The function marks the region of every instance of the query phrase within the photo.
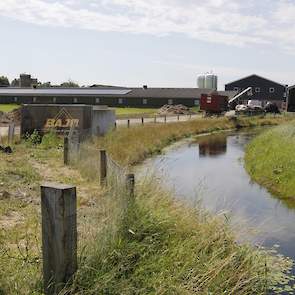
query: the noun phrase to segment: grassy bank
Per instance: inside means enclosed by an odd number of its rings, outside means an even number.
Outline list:
[[[126,165],[132,165],[140,162],[149,156],[158,153],[166,146],[180,139],[203,133],[231,129],[239,127],[249,127],[280,124],[291,119],[290,117],[280,116],[275,117],[271,116],[267,117],[248,117],[240,118],[236,121],[225,118],[217,118],[199,119],[185,122],[181,122],[166,124],[152,124],[134,127],[129,129],[123,128],[109,134],[105,137],[97,141],[97,146],[104,148],[112,155],[112,157],[120,163]]]
[[[9,112],[20,107],[19,105],[15,104],[0,104],[0,111],[3,112]]]
[[[283,272],[291,266],[285,258],[272,256],[268,253],[246,245],[238,245],[226,221],[222,216],[211,216],[199,209],[189,209],[172,201],[171,193],[164,191],[154,178],[136,182],[135,201],[130,201],[123,186],[117,183],[110,183],[108,188],[98,186],[98,178],[86,178],[76,169],[63,166],[61,141],[49,135],[41,145],[34,145],[34,141],[15,145],[13,155],[0,154],[0,294],[42,294],[40,219],[40,184],[45,181],[69,183],[77,186],[78,199],[79,269],[74,279],[73,285],[66,288],[65,294],[219,294],[265,294],[266,290],[272,289],[279,282],[286,286],[289,279]],[[236,127],[236,123],[223,119],[207,119],[195,121],[163,125],[154,125],[115,131],[97,143],[105,146],[120,163],[129,164],[138,162],[173,141],[193,134]],[[237,123],[244,126],[259,125],[282,122],[283,118],[254,118],[253,121],[243,119]],[[83,162],[88,161],[89,174],[93,173],[93,165],[98,161],[86,153]]]
[[[246,169],[254,180],[269,189],[272,193],[285,200],[290,206],[294,207],[295,197],[295,164],[294,160],[295,148],[295,135],[294,131],[295,123],[293,122],[270,129],[253,140],[246,149],[245,163]]]
[[[149,182],[141,183],[137,188],[135,202],[131,202],[117,229],[117,234],[113,236],[107,249],[103,248],[101,242],[101,234],[94,235],[92,240],[88,240],[83,261],[75,278],[73,286],[67,290],[72,294],[112,294],[116,295],[124,294],[264,294],[275,287],[278,282],[288,282],[289,278],[283,274],[282,270],[288,268],[290,264],[285,259],[273,256],[268,253],[246,245],[237,245],[228,225],[222,217],[208,215],[203,211],[189,209],[171,201],[171,196],[153,181],[153,185]]]

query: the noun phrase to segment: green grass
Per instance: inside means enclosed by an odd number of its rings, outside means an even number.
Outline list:
[[[136,180],[135,199],[130,201],[124,183],[126,170],[119,175],[124,184],[109,178],[109,187],[99,187],[97,177],[93,179],[81,176],[80,172],[70,167],[63,167],[61,142],[50,133],[40,145],[35,145],[33,140],[13,146],[14,155],[0,154],[1,189],[11,193],[9,198],[0,199],[0,294],[42,294],[42,271],[40,228],[40,183],[45,181],[69,183],[77,186],[78,199],[79,269],[73,280],[73,285],[66,288],[65,294],[93,295],[98,294],[209,294],[265,294],[266,289],[272,289],[280,281],[285,287],[290,279],[282,273],[292,265],[284,258],[275,256],[250,246],[237,244],[226,219],[216,216],[211,216],[199,209],[189,209],[173,201],[173,194],[162,189],[161,184],[154,179]],[[172,142],[183,137],[199,133],[236,127],[237,123],[223,119],[208,119],[162,125],[154,125],[115,131],[95,145],[104,144],[113,157],[121,163],[130,164],[138,162]],[[261,118],[241,119],[237,124],[245,126],[281,123],[286,118]],[[82,168],[93,174],[98,159],[85,152],[81,160],[89,164]]]
[[[0,111],[5,112],[9,112],[20,107],[19,105],[15,104],[0,104]]]
[[[141,114],[154,113],[158,110],[154,108],[131,108],[127,107],[123,108],[116,107],[115,110],[117,115],[122,115],[137,114]]]
[[[131,202],[106,248],[102,241],[104,232],[94,235],[92,241],[88,238],[81,261],[80,269],[75,277],[73,286],[66,291],[72,294],[90,295],[99,294],[199,294],[265,294],[266,290],[272,289],[277,283],[289,278],[282,273],[283,269],[289,268],[290,264],[286,259],[273,256],[266,252],[244,245],[237,244],[224,218],[208,216],[204,211],[189,209],[173,202],[171,196],[153,179],[138,184],[135,200]],[[93,228],[90,232],[97,231],[97,224],[93,224]]]
[[[294,207],[295,205],[295,161],[294,157],[295,151],[295,134],[294,130],[295,126],[294,122],[273,128],[265,132],[253,140],[247,147],[245,158],[245,165],[247,170],[252,178],[259,183],[269,189],[272,193],[286,201],[288,205]]]
[[[243,117],[235,121],[223,117],[217,118],[204,118],[192,120],[185,122],[180,122],[165,124],[149,124],[142,126],[138,126],[130,128],[119,128],[115,131],[102,138],[97,141],[97,146],[106,149],[112,156],[115,160],[124,165],[132,165],[140,162],[151,155],[161,152],[162,148],[176,141],[186,137],[190,137],[199,134],[221,130],[225,130],[240,127],[249,127],[269,125],[276,125],[291,119],[290,117],[280,116],[275,117],[268,116],[264,117]]]
[[[121,107],[123,108],[118,107],[116,108],[114,108],[117,117],[122,117],[120,118],[127,117],[136,117],[146,115],[155,115],[158,109],[154,108],[137,108]]]

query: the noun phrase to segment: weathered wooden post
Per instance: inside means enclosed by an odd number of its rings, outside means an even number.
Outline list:
[[[114,129],[117,129],[117,122],[115,121],[114,125]]]
[[[64,165],[68,165],[69,163],[69,139],[65,134],[64,139]]]
[[[127,127],[130,128],[130,119],[128,119],[127,122]]]
[[[134,194],[135,180],[135,175],[133,174],[127,174],[126,177],[126,184],[127,192],[130,197],[130,198],[134,198]]]
[[[143,126],[144,124],[144,118],[142,116],[141,120]]]
[[[41,186],[41,202],[42,224],[42,238],[43,268],[44,290],[46,295],[57,295],[70,280],[77,269],[77,217],[76,194],[76,187],[59,184],[45,184]]]
[[[9,124],[8,133],[8,144],[12,144],[14,139],[15,130],[15,126],[14,123],[10,123],[12,124]]]
[[[106,184],[107,172],[107,158],[106,151],[104,150],[100,150],[100,183],[101,185],[105,185]]]

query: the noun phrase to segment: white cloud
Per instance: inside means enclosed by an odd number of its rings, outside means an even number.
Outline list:
[[[209,0],[205,1],[197,0],[95,0],[88,1],[72,0],[55,1],[51,0],[1,0],[0,5],[0,15],[18,20],[35,24],[60,27],[70,27],[109,32],[117,32],[142,33],[160,36],[176,33],[184,34],[188,37],[206,41],[238,46],[250,46],[254,44],[278,44],[288,51],[295,49],[295,39],[293,35],[295,28],[293,17],[295,13],[295,5],[293,1],[283,0],[263,0],[258,2],[251,0],[247,2],[240,0]]]

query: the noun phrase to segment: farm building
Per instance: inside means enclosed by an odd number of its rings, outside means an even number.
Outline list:
[[[260,100],[263,106],[268,102],[272,102],[276,104],[279,108],[283,108],[286,101],[287,91],[287,86],[253,74],[247,77],[232,82],[225,85],[225,91],[237,91],[239,92],[252,86],[252,93],[251,100]]]
[[[0,88],[0,103],[39,104],[77,104],[100,105],[106,105],[112,107],[141,107],[158,108],[166,104],[182,104],[189,107],[198,106],[202,94],[209,94],[213,90],[196,88],[149,88],[145,86],[141,88],[107,87],[73,88],[12,88],[8,87],[4,88]],[[219,95],[225,95],[231,97],[236,93],[231,91],[219,91]]]
[[[288,88],[287,105],[287,111],[294,112],[295,112],[295,85],[292,86]]]

